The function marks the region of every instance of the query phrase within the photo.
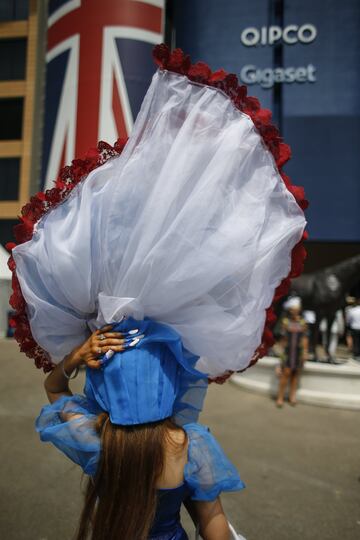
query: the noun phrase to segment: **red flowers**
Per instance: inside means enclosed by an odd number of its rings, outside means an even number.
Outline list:
[[[97,148],[90,149],[84,159],[75,159],[70,166],[64,167],[60,172],[54,187],[31,197],[29,202],[21,208],[20,223],[14,226],[13,231],[17,244],[13,242],[8,242],[5,247],[11,252],[15,246],[31,239],[36,222],[47,212],[66,199],[73,188],[93,170],[101,165],[110,158],[121,153],[126,143],[125,139],[119,139],[113,147],[104,141],[99,142]],[[10,321],[11,326],[15,328],[14,335],[20,346],[20,350],[29,357],[34,359],[36,367],[43,368],[44,372],[51,371],[54,367],[47,352],[42,349],[33,338],[26,310],[26,305],[16,273],[16,266],[14,258],[11,254],[8,260],[8,266],[12,273],[12,286],[13,292],[9,301],[16,313]]]
[[[153,50],[153,57],[155,61],[155,62],[158,66],[166,69],[167,67],[170,56],[170,51],[166,44],[161,44],[156,46],[155,46]]]
[[[187,74],[191,65],[190,58],[189,56],[184,54],[182,50],[178,48],[174,49],[171,53],[168,48],[165,44],[161,44],[156,46],[153,51],[153,57],[157,65],[162,68],[167,69],[174,72],[182,74]]]
[[[292,193],[300,207],[304,210],[308,207],[308,201],[305,197],[305,192],[303,187],[301,186],[288,185],[288,190]]]
[[[291,151],[290,146],[286,144],[281,142],[279,145],[278,149],[278,153],[276,161],[278,167],[280,170],[291,157]]]
[[[231,100],[235,107],[250,117],[271,154],[287,189],[291,192],[300,208],[304,210],[308,206],[303,187],[294,185],[281,169],[291,157],[290,147],[283,142],[277,128],[271,124],[271,111],[261,108],[258,98],[247,95],[247,86],[239,85],[237,76],[222,69],[212,72],[207,63],[201,62],[192,65],[189,56],[184,54],[181,49],[176,49],[171,52],[165,44],[155,46],[153,52],[154,60],[159,67],[185,76],[191,81],[221,89]],[[90,149],[84,159],[74,159],[71,165],[62,169],[52,188],[34,195],[22,209],[18,224],[14,228],[14,234],[18,245],[32,238],[35,225],[44,214],[64,201],[75,186],[91,172],[112,157],[121,153],[126,141],[118,140],[113,147],[102,140],[96,148]],[[26,306],[16,274],[16,264],[11,254],[8,261],[8,265],[13,274],[12,284],[13,290],[10,302],[16,312],[10,323],[15,329],[15,339],[19,342],[21,350],[28,356],[35,359],[36,366],[48,372],[53,367],[48,354],[40,348],[33,338],[26,311]],[[308,236],[304,232],[303,239],[293,248],[291,269],[288,275],[275,290],[272,305],[266,309],[266,318],[261,343],[250,360],[250,366],[266,354],[268,349],[273,343],[272,327],[277,319],[272,306],[289,290],[291,278],[299,275],[302,271],[306,252],[302,241]],[[17,244],[10,241],[6,246],[10,252]]]
[[[207,64],[203,62],[199,62],[191,66],[188,72],[188,77],[193,81],[206,84],[206,83],[211,75],[211,71]]]
[[[192,81],[215,87],[220,89],[227,94],[237,108],[249,116],[253,122],[268,149],[273,156],[277,167],[287,189],[291,192],[300,208],[304,211],[308,205],[303,187],[292,185],[289,177],[281,169],[291,157],[291,148],[282,141],[278,129],[271,122],[271,111],[262,109],[258,99],[247,95],[247,90],[246,86],[238,84],[238,80],[235,74],[230,74],[222,69],[212,73],[208,65],[202,61],[192,65],[188,57],[179,48],[171,52],[165,44],[155,46],[153,53],[155,61],[160,68],[185,75]],[[266,311],[266,319],[261,344],[254,353],[249,365],[253,365],[258,359],[266,354],[268,349],[273,343],[272,327],[276,321],[276,317],[272,307],[280,298],[288,293],[290,286],[290,279],[302,273],[306,252],[302,241],[308,236],[305,232],[300,242],[293,248],[291,257],[292,263],[289,276],[282,281],[275,291],[272,304]]]
[[[303,271],[304,261],[306,257],[306,251],[304,246],[302,240],[296,244],[292,251],[291,261],[292,260],[290,273],[288,277],[293,278],[298,277]]]

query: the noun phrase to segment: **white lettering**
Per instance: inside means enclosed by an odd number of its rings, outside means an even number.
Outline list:
[[[296,82],[301,83],[308,82],[312,83],[316,81],[315,73],[316,69],[311,63],[307,66],[301,66],[297,68],[293,67],[293,66],[285,68],[279,67],[274,69],[269,67],[261,69],[256,67],[255,65],[246,65],[241,69],[240,76],[241,81],[245,84],[251,85],[254,84],[260,84],[265,90],[273,87],[275,83],[292,83]]]
[[[268,32],[268,41],[269,45],[271,45],[280,40],[282,36],[282,31],[281,27],[277,26],[270,26]]]
[[[274,73],[274,82],[276,83],[280,83],[285,81],[285,74],[283,69],[281,68],[276,68],[273,73]]]
[[[300,42],[304,44],[310,43],[316,39],[317,35],[317,29],[314,24],[306,23],[299,27],[297,24],[290,24],[283,28],[273,25],[268,27],[264,26],[259,29],[252,27],[245,28],[241,34],[241,41],[245,46],[252,47],[260,44],[263,45],[273,45],[282,39],[284,43],[291,45]]]
[[[259,41],[260,35],[259,31],[256,28],[252,27],[251,27],[244,29],[241,35],[241,40],[244,45],[248,46],[252,46],[256,45]]]
[[[284,82],[288,83],[292,83],[295,82],[296,78],[295,71],[296,71],[294,67],[289,67],[285,69],[284,72],[285,77]]]
[[[297,37],[295,34],[292,38],[290,35],[290,33],[296,33],[298,29],[298,26],[296,25],[289,25],[283,29],[283,39],[285,43],[290,44],[295,44],[297,41]]]
[[[317,30],[315,26],[311,24],[305,24],[299,28],[298,35],[299,40],[303,43],[308,43],[312,42],[316,38],[317,32]]]
[[[315,74],[316,68],[311,64],[309,64],[307,70],[308,68],[308,81],[311,82],[316,82],[316,79]]]
[[[259,81],[262,87],[265,88],[271,88],[274,84],[274,73],[272,69],[270,68],[264,68],[261,73],[260,71],[258,76],[260,80]]]
[[[246,84],[253,84],[257,82],[256,75],[256,66],[250,65],[246,65],[241,69],[240,76],[241,80]]]
[[[261,45],[266,45],[267,43],[267,27],[263,26],[261,29]]]

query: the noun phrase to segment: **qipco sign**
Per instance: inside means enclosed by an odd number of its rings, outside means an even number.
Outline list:
[[[241,40],[242,44],[248,47],[259,46],[273,45],[281,41],[289,45],[293,45],[299,43],[308,44],[314,41],[317,35],[317,29],[313,24],[307,23],[300,26],[295,24],[290,24],[283,28],[275,25],[267,27],[261,27],[260,29],[253,27],[249,27],[244,29],[241,34]]]

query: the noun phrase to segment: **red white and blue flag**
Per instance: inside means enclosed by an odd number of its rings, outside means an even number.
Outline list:
[[[83,157],[89,148],[96,146],[99,139],[112,143],[119,137],[128,137],[155,69],[151,52],[154,45],[163,41],[164,0],[50,0],[48,17],[46,91],[42,175],[43,180],[42,189],[52,188],[60,168],[76,157]]]

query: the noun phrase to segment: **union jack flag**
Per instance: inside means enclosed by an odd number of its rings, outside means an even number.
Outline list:
[[[163,24],[164,0],[50,0],[47,39],[45,112],[42,172],[42,189],[52,188],[52,181],[56,179],[59,169],[76,157],[83,157],[88,149],[95,146],[100,139],[112,143],[119,137],[126,137],[130,132],[155,69],[151,53],[153,46],[163,41]]]

